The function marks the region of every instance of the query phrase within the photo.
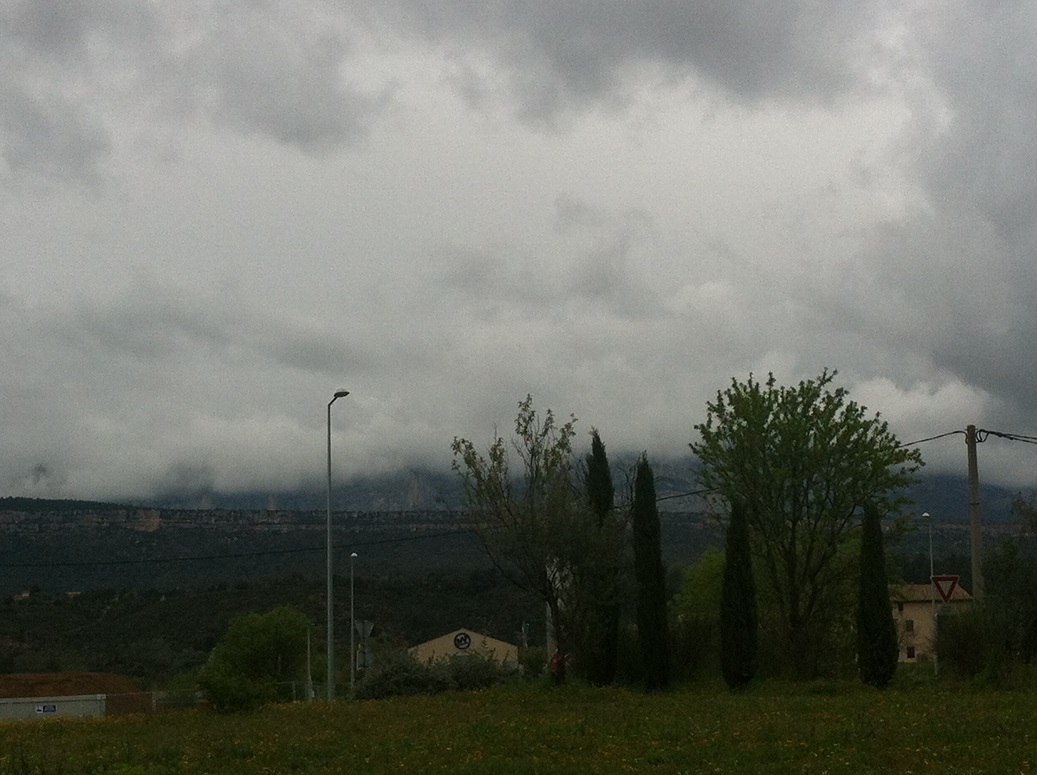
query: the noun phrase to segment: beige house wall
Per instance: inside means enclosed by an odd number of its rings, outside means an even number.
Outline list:
[[[459,629],[408,649],[418,662],[427,663],[459,656],[478,656],[505,664],[518,665],[518,646],[466,629]]]
[[[935,615],[943,616],[952,613],[971,602],[972,598],[960,585],[956,587],[948,603],[944,603],[934,589],[925,584],[909,584],[896,587],[891,594],[891,601],[898,634],[900,662],[924,662],[933,660],[935,636]]]

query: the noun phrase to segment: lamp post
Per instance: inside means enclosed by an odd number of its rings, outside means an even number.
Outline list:
[[[930,585],[932,585],[932,579],[934,575],[933,545],[932,534],[932,516],[927,512],[923,512],[922,517],[926,519],[928,524],[929,551],[930,559]]]
[[[350,554],[350,661],[350,698],[352,699],[354,691],[355,679],[356,658],[355,639],[354,598],[354,561],[358,555],[355,551]]]
[[[931,601],[932,635],[933,641],[933,656],[934,674],[938,675],[938,665],[935,644],[938,622],[936,610],[934,583],[934,566],[933,543],[932,533],[933,521],[932,517],[927,511],[921,515],[928,520],[928,529],[930,564],[930,584],[929,582]]]
[[[326,561],[327,579],[327,651],[326,696],[330,702],[334,697],[334,638],[333,615],[333,570],[332,537],[331,484],[331,406],[338,399],[349,395],[349,391],[340,389],[336,391],[327,406],[327,517],[327,557]]]

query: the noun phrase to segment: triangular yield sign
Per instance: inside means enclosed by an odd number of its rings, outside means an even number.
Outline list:
[[[940,596],[945,603],[949,602],[960,579],[957,575],[932,576],[932,582]]]

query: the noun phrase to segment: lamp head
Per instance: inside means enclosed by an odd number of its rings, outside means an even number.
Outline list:
[[[333,398],[336,399],[345,397],[349,395],[349,390],[339,389],[334,394]]]

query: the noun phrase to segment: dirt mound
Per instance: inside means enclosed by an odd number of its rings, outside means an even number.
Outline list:
[[[141,689],[134,681],[126,677],[108,673],[86,672],[70,672],[66,673],[29,673],[0,675],[0,698],[53,697],[102,694],[112,695],[140,693]]]

